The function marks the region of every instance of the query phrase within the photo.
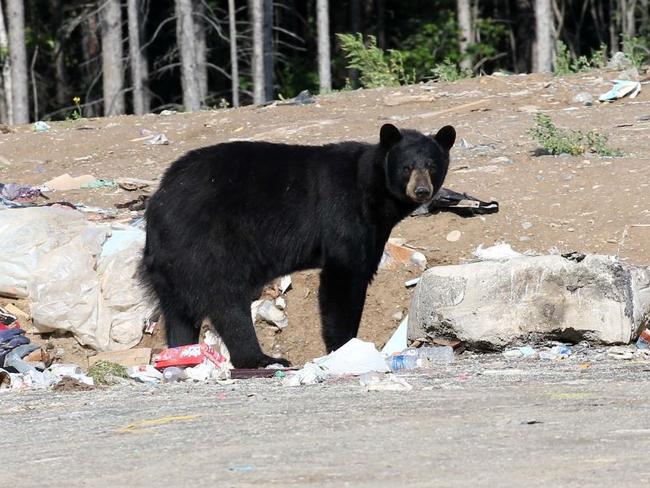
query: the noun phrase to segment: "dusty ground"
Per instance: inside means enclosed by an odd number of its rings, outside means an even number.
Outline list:
[[[376,141],[380,125],[387,121],[429,132],[451,123],[471,148],[455,147],[452,167],[445,186],[502,204],[499,215],[466,219],[447,214],[407,219],[394,230],[393,237],[401,237],[427,254],[429,265],[458,263],[468,259],[477,245],[505,241],[521,252],[529,249],[544,252],[551,248],[620,255],[623,260],[648,263],[650,205],[647,195],[649,180],[650,124],[641,117],[650,114],[650,90],[645,85],[639,97],[587,108],[571,101],[576,92],[587,91],[596,96],[606,91],[615,72],[591,72],[564,78],[536,75],[500,77],[493,76],[446,84],[348,92],[319,97],[317,105],[256,107],[165,116],[123,117],[55,123],[49,133],[34,133],[30,127],[20,127],[15,133],[0,135],[0,181],[39,184],[68,171],[74,176],[89,173],[101,178],[134,177],[156,180],[173,160],[191,148],[237,139],[265,140],[314,144],[351,139]],[[315,271],[294,275],[294,289],[287,294],[289,327],[279,335],[263,324],[258,326],[258,334],[266,350],[285,354],[297,364],[324,352],[318,330],[317,298],[318,276]],[[599,131],[609,136],[611,145],[624,151],[624,157],[604,158],[593,155],[573,157],[534,156],[537,146],[526,133],[536,111],[548,113],[559,126]],[[394,313],[408,308],[410,293],[402,283],[420,273],[416,270],[406,269],[396,272],[381,271],[370,290],[360,332],[361,337],[383,345],[395,327]],[[107,207],[133,199],[135,194],[112,188],[53,194],[50,198]],[[143,144],[141,129],[165,133],[171,142],[168,146],[151,146]],[[445,238],[452,229],[462,232],[459,242],[449,242]]]
[[[650,363],[643,361],[624,362],[586,355],[562,361],[509,360],[493,355],[465,357],[427,373],[403,376],[415,388],[408,392],[368,392],[353,378],[314,386],[293,388],[279,386],[278,380],[248,380],[225,386],[213,384],[129,385],[91,391],[33,391],[0,393],[0,430],[2,434],[2,486],[26,488],[52,486],[105,488],[168,486],[214,487],[292,486],[417,487],[620,487],[647,486],[650,472],[646,458],[650,445],[650,424],[647,414]]]

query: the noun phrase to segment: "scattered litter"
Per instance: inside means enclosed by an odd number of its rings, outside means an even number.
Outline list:
[[[48,124],[43,121],[38,121],[33,124],[33,127],[34,131],[39,132],[46,132],[50,130],[51,128]]]
[[[143,189],[155,186],[158,182],[151,180],[147,180],[135,178],[128,178],[117,178],[115,181],[118,186],[123,189],[127,191],[134,191]]]
[[[622,346],[615,346],[609,348],[607,352],[607,356],[615,359],[624,360],[629,360],[633,359],[634,355],[633,351],[632,351],[626,347]]]
[[[399,354],[395,354],[387,358],[388,367],[393,372],[406,369],[426,368],[429,369],[433,368],[435,363],[448,363],[453,361],[454,357],[454,352],[452,347],[448,346],[434,346],[432,347],[408,348],[404,350]]]
[[[290,275],[284,275],[280,280],[280,293],[283,294],[285,293],[291,288],[292,284],[292,280]]]
[[[441,212],[450,212],[463,217],[470,217],[478,215],[492,214],[499,212],[499,204],[495,201],[486,202],[465,193],[459,193],[445,188],[441,188],[430,203],[417,208],[411,215],[415,216],[429,214],[437,214]]]
[[[140,211],[146,209],[146,203],[149,198],[149,195],[141,195],[136,199],[130,200],[126,202],[114,204],[117,209],[127,209],[131,211]]]
[[[165,134],[157,134],[152,137],[145,142],[149,145],[168,145],[169,141]]]
[[[143,364],[138,366],[131,366],[127,368],[127,373],[129,377],[143,383],[157,383],[163,381],[163,374],[154,367],[148,364]]]
[[[610,90],[599,97],[600,102],[612,101],[628,96],[631,98],[635,98],[641,90],[641,83],[637,81],[623,80],[613,80],[614,86]]]
[[[636,346],[638,349],[645,350],[650,350],[650,328],[644,328],[644,329],[639,336],[637,341],[636,342]]]
[[[373,372],[361,375],[359,380],[361,386],[366,387],[367,391],[410,391],[414,388],[405,379],[393,374],[381,374]]]
[[[174,366],[165,368],[162,372],[163,378],[164,383],[170,383],[180,381],[187,379],[184,369]]]
[[[547,350],[539,352],[539,359],[557,360],[566,359],[572,354],[572,350],[570,346],[566,345],[557,345]]]
[[[19,203],[32,203],[38,198],[43,196],[40,187],[35,187],[27,185],[22,185],[14,183],[5,183],[7,184],[0,183],[0,197],[3,201],[6,200]]]
[[[254,468],[250,465],[236,465],[228,468],[228,471],[235,472],[246,473],[255,471],[254,470]]]
[[[290,373],[283,379],[282,384],[286,386],[296,386],[321,382],[332,376],[351,375],[360,375],[371,371],[388,372],[388,368],[382,354],[378,352],[374,344],[354,338],[337,350],[324,357],[318,358],[308,363],[300,370]]]
[[[288,318],[283,310],[275,305],[277,304],[273,300],[266,299],[262,300],[258,300],[252,303],[251,310],[253,316],[253,320],[258,317],[271,324],[276,326],[281,330],[288,326]]]
[[[456,230],[449,232],[447,236],[446,235],[446,240],[450,242],[458,242],[461,237],[461,232],[457,230]]]
[[[165,349],[154,355],[154,365],[158,370],[174,366],[181,367],[196,366],[208,360],[218,366],[224,365],[227,361],[225,357],[219,353],[211,346],[205,343],[189,345]]]
[[[95,179],[94,181],[87,183],[81,184],[81,189],[89,189],[108,188],[112,188],[118,186],[114,180],[106,179]]]
[[[405,287],[409,288],[415,286],[420,280],[420,278],[413,278],[415,279],[408,280],[404,283],[405,285]]]
[[[617,51],[612,55],[607,64],[608,69],[620,70],[624,70],[629,69],[634,67],[633,62],[628,58],[626,54],[620,51]]]
[[[512,248],[508,243],[501,242],[489,247],[484,248],[481,243],[473,253],[473,255],[482,261],[506,261],[510,259],[518,258],[524,256],[524,255],[512,249]]]
[[[527,359],[529,358],[533,358],[537,356],[537,352],[530,346],[523,346],[512,349],[505,350],[502,355],[507,358],[523,358]]]
[[[98,179],[91,175],[84,175],[77,177],[72,177],[66,173],[44,183],[44,187],[53,191],[67,191],[81,189],[85,185],[95,182]]]
[[[391,238],[386,244],[380,261],[379,268],[391,270],[397,269],[400,265],[405,266],[414,265],[422,270],[426,269],[427,263],[426,256],[420,252],[400,244],[398,240]]]
[[[309,90],[303,90],[295,97],[286,100],[266,102],[266,103],[262,105],[288,105],[286,106],[299,105],[312,104],[316,102],[313,96]]]
[[[408,314],[402,321],[391,337],[382,349],[381,353],[386,356],[401,352],[407,348],[407,347]]]
[[[167,110],[162,110],[159,115],[164,116],[168,116],[178,114],[178,111],[174,110],[170,110],[166,109]]]

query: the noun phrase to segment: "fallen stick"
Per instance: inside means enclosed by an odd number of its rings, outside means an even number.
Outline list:
[[[477,107],[484,104],[488,102],[487,98],[475,101],[453,107],[433,112],[429,112],[421,114],[415,115],[414,114],[413,118],[426,118],[435,117],[440,115],[444,115],[458,111],[470,108]]]

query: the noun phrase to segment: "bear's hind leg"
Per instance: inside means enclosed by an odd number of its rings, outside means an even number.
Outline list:
[[[200,329],[200,323],[201,319],[191,316],[179,309],[172,306],[163,307],[163,314],[165,322],[165,327],[168,347],[177,347],[185,345],[195,344],[199,341]]]
[[[357,269],[332,263],[326,263],[320,275],[319,303],[321,312],[322,334],[328,352],[334,351],[356,336],[364,306],[368,281],[363,279],[364,274],[362,270]]]
[[[213,326],[226,345],[230,354],[233,365],[238,368],[262,368],[271,364],[278,363],[288,367],[290,363],[283,358],[274,358],[263,353],[256,335],[251,317],[250,302],[246,299],[252,294],[248,293],[241,293],[239,299],[230,301],[220,300],[213,304],[209,316]],[[242,301],[241,297],[247,297]]]

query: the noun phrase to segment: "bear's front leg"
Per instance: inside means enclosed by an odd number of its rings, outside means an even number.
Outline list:
[[[326,263],[322,270],[320,278],[319,304],[320,304],[323,338],[328,352],[338,349],[352,338],[356,337],[365,301],[368,280],[363,278],[367,275],[356,266],[346,266],[334,263]]]

